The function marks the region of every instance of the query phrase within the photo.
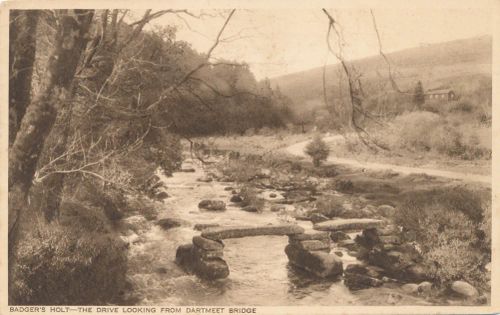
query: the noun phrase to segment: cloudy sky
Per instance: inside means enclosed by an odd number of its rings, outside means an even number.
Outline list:
[[[328,23],[320,8],[291,9],[281,8],[279,9],[237,9],[222,36],[225,41],[218,46],[214,52],[215,57],[247,62],[258,79],[276,76],[322,66],[327,58],[325,40]],[[422,45],[487,34],[491,34],[492,25],[491,10],[478,7],[462,7],[460,8],[379,8],[374,11],[384,51],[389,52]],[[378,43],[369,8],[365,9],[329,9],[342,27],[346,44],[345,53],[349,58],[357,58],[378,54]],[[206,13],[211,15],[198,19],[186,16],[182,19],[174,15],[167,15],[155,20],[153,24],[169,25],[174,24],[178,27],[177,38],[190,42],[195,49],[201,52],[207,51],[212,44],[229,11],[221,10],[203,10],[191,10],[194,14]],[[326,62],[335,63],[334,59],[331,55]]]

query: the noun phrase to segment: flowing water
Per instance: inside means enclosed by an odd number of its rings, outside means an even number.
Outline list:
[[[346,288],[341,280],[326,280],[316,278],[289,265],[284,249],[288,241],[287,236],[261,236],[225,240],[224,257],[230,268],[230,274],[228,278],[216,281],[205,281],[186,273],[175,264],[175,253],[179,245],[190,243],[193,236],[200,233],[192,228],[197,223],[216,223],[222,225],[260,225],[281,223],[289,218],[267,210],[261,213],[248,213],[228,202],[232,192],[223,189],[233,184],[213,182],[209,183],[197,182],[197,178],[204,176],[204,169],[189,160],[187,167],[193,167],[196,171],[192,173],[176,173],[171,177],[163,177],[170,196],[165,202],[159,218],[171,217],[181,219],[184,225],[166,231],[154,224],[148,224],[130,246],[128,277],[132,285],[130,294],[135,304],[146,305],[329,305],[370,304],[429,304],[425,299],[406,295],[396,286],[370,289],[352,292]],[[224,200],[228,206],[225,212],[211,212],[199,210],[197,204],[203,199],[217,199]],[[343,252],[344,267],[357,259],[348,255],[344,249],[334,248]],[[300,225],[307,229],[311,229],[311,222],[299,221]]]

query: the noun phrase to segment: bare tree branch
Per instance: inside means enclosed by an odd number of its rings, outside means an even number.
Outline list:
[[[394,79],[391,67],[391,64],[388,58],[383,51],[382,46],[382,44],[379,31],[376,23],[376,19],[372,9],[370,9],[370,11],[372,18],[373,26],[376,33],[377,38],[379,47],[379,53],[383,58],[388,68],[388,77],[390,82],[393,89],[399,93],[404,94],[413,94],[408,91],[402,91],[399,87]]]

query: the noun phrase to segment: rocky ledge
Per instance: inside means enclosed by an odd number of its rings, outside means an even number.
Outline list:
[[[370,219],[364,218],[366,219],[338,219],[325,221],[318,223],[314,224],[313,229],[321,231],[330,231],[335,232],[333,231],[355,230],[359,230],[380,227],[384,225],[384,220]]]
[[[219,240],[231,238],[238,238],[251,236],[270,235],[289,235],[300,234],[304,232],[303,228],[297,225],[291,224],[284,224],[280,225],[252,226],[217,227],[215,228],[209,228],[202,231],[201,235],[202,237],[214,240]]]

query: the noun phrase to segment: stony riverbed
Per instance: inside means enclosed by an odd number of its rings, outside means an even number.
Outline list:
[[[195,276],[184,272],[175,262],[176,249],[183,244],[190,243],[193,237],[201,233],[193,228],[197,224],[217,224],[223,226],[279,224],[284,223],[296,223],[308,230],[312,230],[312,223],[308,221],[296,220],[284,210],[274,213],[266,206],[262,212],[247,212],[229,201],[232,195],[230,186],[236,187],[237,183],[198,180],[207,176],[207,171],[198,163],[188,159],[182,167],[192,171],[175,173],[172,177],[160,177],[168,189],[169,197],[162,204],[158,219],[167,218],[179,223],[175,227],[166,229],[140,216],[129,218],[134,231],[127,233],[126,240],[130,243],[128,279],[131,285],[125,297],[128,303],[140,305],[401,305],[429,305],[458,304],[462,303],[460,299],[436,298],[408,292],[401,284],[388,282],[379,287],[353,291],[349,290],[344,283],[344,279],[321,279],[290,265],[284,250],[288,243],[287,236],[260,236],[230,239],[225,240],[224,257],[230,269],[230,276],[224,280],[210,281],[202,280]],[[206,211],[198,207],[199,201],[214,199],[226,201],[227,206],[225,211]],[[338,247],[333,243],[331,252],[336,252],[341,258],[344,267],[357,261],[345,247]],[[262,196],[276,195],[277,201],[282,197],[278,190],[261,191]],[[287,205],[286,210],[294,207]]]

